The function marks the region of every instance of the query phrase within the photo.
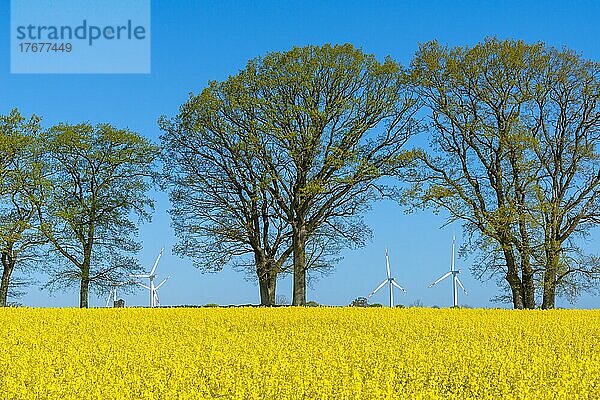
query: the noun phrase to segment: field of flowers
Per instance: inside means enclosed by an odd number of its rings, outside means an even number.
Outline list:
[[[600,311],[567,310],[533,311],[442,309],[329,308],[131,309],[40,309],[10,308],[0,310],[0,399],[211,399],[382,399],[386,398],[427,399],[441,398],[538,399],[600,398]]]

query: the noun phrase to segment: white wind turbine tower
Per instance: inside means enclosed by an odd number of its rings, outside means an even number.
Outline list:
[[[389,287],[389,291],[390,307],[393,307],[393,286],[394,286],[406,293],[406,290],[396,283],[395,279],[391,275],[389,260],[388,254],[388,250],[386,248],[386,257],[387,277],[375,290],[368,295],[368,299],[372,296],[378,291],[388,282]]]
[[[160,259],[162,256],[164,249],[163,247],[160,252],[149,274],[138,275],[134,275],[135,277],[140,278],[149,278],[150,281],[148,286],[141,283],[137,284],[148,290],[150,295],[150,307],[155,307],[159,305],[159,300],[157,290],[171,277],[168,276],[156,286],[154,284],[154,279],[156,276],[155,272]]]
[[[458,289],[457,285],[459,285],[467,296],[467,291],[461,282],[458,278],[458,274],[460,273],[460,270],[455,270],[455,236],[453,236],[452,253],[451,270],[435,281],[428,287],[432,287],[446,278],[452,275],[453,283],[453,306],[456,307],[458,306]]]

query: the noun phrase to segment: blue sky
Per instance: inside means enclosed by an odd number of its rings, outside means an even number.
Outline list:
[[[300,45],[349,42],[381,59],[388,55],[407,65],[420,43],[434,39],[449,45],[473,44],[488,36],[545,42],[556,47],[566,46],[593,60],[600,60],[600,2],[588,1],[429,1],[332,1],[327,3],[320,1],[182,1],[152,0],[151,73],[140,75],[50,75],[44,74],[10,75],[9,1],[0,1],[0,115],[17,106],[25,115],[40,114],[46,127],[59,122],[108,122],[119,127],[127,127],[157,141],[160,134],[156,121],[161,114],[174,115],[191,92],[197,93],[211,80],[223,80],[244,67],[248,59],[272,51],[281,51]],[[333,273],[315,282],[308,293],[308,299],[328,304],[347,304],[354,298],[367,295],[385,276],[384,247],[388,245],[393,274],[408,293],[395,293],[395,301],[406,305],[418,301],[426,305],[451,305],[451,282],[446,281],[431,289],[426,286],[449,268],[452,233],[456,232],[458,245],[462,242],[460,225],[442,228],[444,217],[427,211],[408,215],[393,202],[376,203],[366,219],[373,231],[373,239],[364,248],[345,252],[345,257]],[[169,251],[175,240],[166,211],[169,207],[167,195],[154,193],[157,202],[153,222],[141,227],[140,236],[144,246],[138,257],[149,268],[163,245],[166,251],[157,271],[161,275],[172,275],[171,280],[160,290],[161,304],[258,303],[258,288],[239,272],[226,270],[218,274],[202,274],[187,260],[178,259]],[[488,301],[497,293],[495,282],[477,282],[468,271],[472,261],[459,259],[456,264],[463,270],[461,279],[469,291],[469,296],[459,295],[461,304],[480,307],[499,306]],[[33,286],[20,301],[30,306],[77,306],[79,296],[75,290],[50,295]],[[147,305],[147,294],[141,290],[124,298],[129,305]],[[583,296],[575,307],[600,308],[600,296]],[[277,292],[291,298],[291,280],[285,279],[278,283]],[[386,304],[388,295],[383,290],[372,300]],[[104,305],[106,298],[91,297],[92,306]],[[590,242],[589,249],[598,251],[597,242]],[[572,306],[560,300],[558,306]]]

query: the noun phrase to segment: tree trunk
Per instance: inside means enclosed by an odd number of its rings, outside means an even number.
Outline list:
[[[560,245],[557,244],[556,241],[552,240],[547,251],[546,267],[544,272],[543,283],[543,290],[542,309],[551,309],[555,308],[556,284],[556,277],[559,265],[560,255]]]
[[[82,266],[82,272],[80,286],[80,302],[79,304],[80,308],[88,308],[88,299],[90,279],[90,263],[86,259]]]
[[[294,225],[292,238],[294,275],[293,278],[293,296],[292,305],[297,306],[302,306],[306,304],[306,228],[303,223]]]
[[[522,262],[522,274],[523,296],[523,302],[524,308],[530,309],[534,309],[536,307],[535,300],[535,284],[534,277],[529,258],[525,258]]]
[[[544,289],[543,294],[542,309],[553,309],[555,306],[555,288],[556,290],[555,283],[552,281],[554,280],[551,273],[547,270],[544,277]]]
[[[508,245],[502,245],[505,259],[507,266],[507,272],[505,278],[509,284],[511,289],[513,301],[513,305],[514,309],[524,309],[523,294],[523,288],[522,283],[519,277],[517,265],[514,255],[513,251],[512,246]]]
[[[10,281],[11,276],[14,269],[15,261],[11,255],[11,251],[5,251],[1,253],[1,257],[3,268],[2,277],[0,285],[0,307],[6,307],[7,305],[8,292]]]
[[[519,151],[511,147],[509,151],[509,157],[512,168],[513,185],[515,186],[516,206],[515,212],[517,212],[520,241],[515,242],[520,258],[520,266],[523,304],[524,308],[531,309],[535,309],[535,287],[534,276],[531,264],[531,252],[527,218],[525,211],[525,207],[527,196],[527,185],[522,176],[522,167],[519,161],[522,156]]]
[[[261,305],[266,306],[275,306],[276,282],[277,275],[274,262],[270,262],[266,261],[268,262],[263,262],[261,266],[257,269],[259,282],[260,294]]]
[[[521,216],[519,222],[521,238],[522,243],[519,250],[521,261],[521,272],[523,292],[523,302],[524,308],[531,309],[535,309],[535,286],[533,270],[531,266],[530,253],[530,243],[528,234],[526,224]]]

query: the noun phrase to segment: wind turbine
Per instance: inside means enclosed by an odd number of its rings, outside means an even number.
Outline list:
[[[393,286],[394,286],[406,293],[406,290],[396,283],[395,279],[391,275],[389,259],[388,255],[388,251],[386,248],[386,257],[387,277],[375,290],[368,295],[368,299],[372,296],[378,291],[388,282],[389,287],[389,291],[390,307],[393,307]]]
[[[452,275],[453,283],[453,306],[456,307],[458,306],[458,289],[457,285],[460,285],[466,295],[468,294],[465,288],[461,282],[458,278],[458,274],[460,273],[460,270],[455,270],[455,236],[453,236],[452,253],[451,266],[451,270],[435,281],[428,287],[432,287],[446,278]]]
[[[160,252],[149,274],[137,275],[133,275],[134,277],[141,278],[148,278],[150,282],[148,286],[138,282],[137,284],[148,290],[149,290],[150,300],[150,307],[155,307],[159,305],[159,300],[157,290],[171,277],[168,276],[156,286],[154,284],[154,279],[156,276],[155,272],[160,259],[162,256],[164,249],[163,247]]]
[[[126,284],[130,283],[132,282],[124,282],[120,283],[116,283],[111,285],[112,287],[109,293],[109,296],[106,303],[106,307],[109,307],[111,299],[112,297],[113,299],[113,307],[117,300],[117,288]]]

